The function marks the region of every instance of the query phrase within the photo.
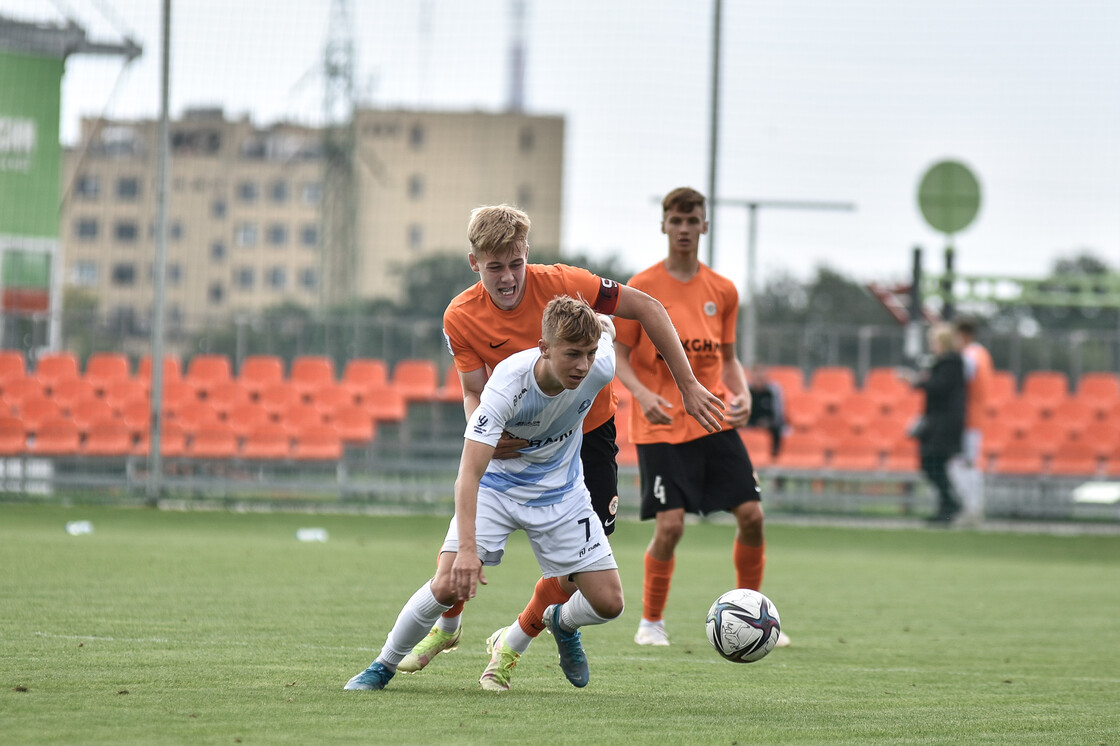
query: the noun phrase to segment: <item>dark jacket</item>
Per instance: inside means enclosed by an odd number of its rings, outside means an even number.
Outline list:
[[[949,352],[938,356],[928,371],[928,376],[915,385],[924,390],[926,399],[923,423],[918,434],[922,456],[938,456],[949,457],[960,452],[965,418],[966,388],[963,362],[959,352]]]

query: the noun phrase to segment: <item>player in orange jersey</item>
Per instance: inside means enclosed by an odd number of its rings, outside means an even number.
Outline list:
[[[765,564],[763,518],[759,483],[747,451],[736,429],[747,424],[751,407],[750,392],[734,347],[739,298],[734,284],[699,261],[699,241],[708,229],[704,196],[691,188],[677,188],[664,197],[661,231],[668,236],[668,257],[633,277],[628,284],[662,301],[679,334],[695,374],[705,386],[721,395],[730,406],[724,431],[714,433],[679,415],[682,404],[664,363],[645,331],[629,321],[616,320],[617,376],[635,397],[630,422],[631,439],[637,444],[642,496],[641,519],[655,518],[654,535],[646,551],[642,618],[634,641],[641,645],[669,645],[663,617],[673,571],[676,546],[683,536],[685,514],[729,511],[737,520],[732,554],[738,587],[759,590]],[[788,636],[778,643],[788,645]]]
[[[528,264],[530,220],[525,213],[505,204],[474,209],[468,227],[470,267],[481,276],[479,282],[453,299],[444,313],[444,333],[462,384],[467,419],[479,405],[479,397],[494,366],[512,354],[537,345],[543,309],[558,294],[584,298],[597,313],[635,320],[663,356],[679,390],[683,409],[696,420],[696,427],[708,432],[720,430],[723,403],[698,382],[664,307],[648,295],[576,267]],[[609,384],[597,397],[583,424],[582,467],[594,508],[608,536],[613,530],[617,507],[617,475],[614,415],[617,400]],[[508,689],[508,671],[497,675],[506,646],[519,655],[544,628],[542,614],[549,605],[566,602],[576,588],[568,578],[541,578],[530,603],[498,644],[491,643],[493,658],[480,681],[485,689]],[[457,604],[438,620],[431,632],[401,663],[398,670],[415,673],[425,667],[439,652],[455,648],[460,638],[462,604]],[[517,457],[526,442],[506,438],[495,451],[495,458]]]

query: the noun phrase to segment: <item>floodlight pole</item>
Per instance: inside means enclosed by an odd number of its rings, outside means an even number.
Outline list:
[[[168,195],[169,179],[168,159],[169,141],[169,63],[171,0],[162,0],[161,46],[160,115],[158,130],[156,187],[157,197],[155,277],[152,332],[151,375],[147,500],[152,504],[158,499],[162,489],[162,469],[161,442],[166,272]]]
[[[722,7],[722,0],[714,0],[713,19],[713,39],[711,69],[711,82],[709,124],[709,147],[708,202],[711,206],[707,216],[708,221],[707,262],[709,267],[713,266],[716,222],[715,209],[717,201],[717,184],[719,137],[719,112]]]
[[[717,204],[744,207],[748,209],[747,234],[747,267],[745,328],[741,336],[741,362],[748,368],[757,361],[757,302],[758,288],[756,262],[757,228],[757,215],[760,208],[771,208],[793,210],[831,210],[854,211],[856,207],[855,203],[840,202],[750,199],[720,199]],[[712,246],[709,239],[709,251]]]

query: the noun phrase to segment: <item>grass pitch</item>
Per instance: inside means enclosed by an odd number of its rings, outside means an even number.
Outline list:
[[[620,620],[583,631],[591,668],[591,685],[578,691],[562,678],[551,637],[544,634],[522,658],[508,693],[483,692],[476,682],[487,661],[484,639],[523,609],[538,574],[524,535],[514,536],[502,566],[487,571],[490,584],[467,606],[463,644],[418,675],[398,675],[383,692],[343,692],[344,682],[371,662],[405,599],[431,574],[447,518],[160,512],[147,509],[0,505],[0,728],[5,743],[130,743],[251,744],[348,742],[749,744],[768,743],[921,743],[1112,744],[1120,742],[1120,538],[769,526],[765,593],[776,603],[793,644],[752,665],[721,661],[705,641],[703,620],[709,604],[732,585],[730,525],[690,524],[682,543],[666,618],[673,645],[642,649],[631,642],[640,613],[642,555],[652,526],[625,522],[612,537],[630,606]],[[328,543],[298,543],[295,530],[306,525],[328,529]],[[65,523],[90,519],[92,535],[67,536]]]

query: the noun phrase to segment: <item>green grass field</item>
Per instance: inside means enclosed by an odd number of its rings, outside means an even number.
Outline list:
[[[0,505],[0,679],[0,741],[13,744],[172,743],[645,743],[650,744],[915,743],[1120,744],[1120,537],[769,526],[765,591],[776,604],[794,644],[748,666],[725,663],[708,647],[702,622],[712,599],[732,586],[729,525],[691,524],[682,543],[666,619],[674,643],[668,648],[639,648],[631,641],[640,613],[642,555],[651,526],[623,523],[613,538],[629,605],[621,621],[584,630],[592,683],[579,691],[562,678],[551,637],[543,635],[520,661],[509,693],[483,692],[476,681],[487,661],[483,640],[521,611],[538,573],[524,535],[515,535],[502,566],[488,570],[490,583],[467,608],[463,645],[418,675],[398,675],[383,692],[343,692],[343,683],[372,660],[405,599],[431,574],[447,518],[160,511],[136,508]],[[326,544],[295,541],[300,526],[324,527],[331,537]],[[93,522],[92,535],[67,536],[63,525],[79,518]]]

